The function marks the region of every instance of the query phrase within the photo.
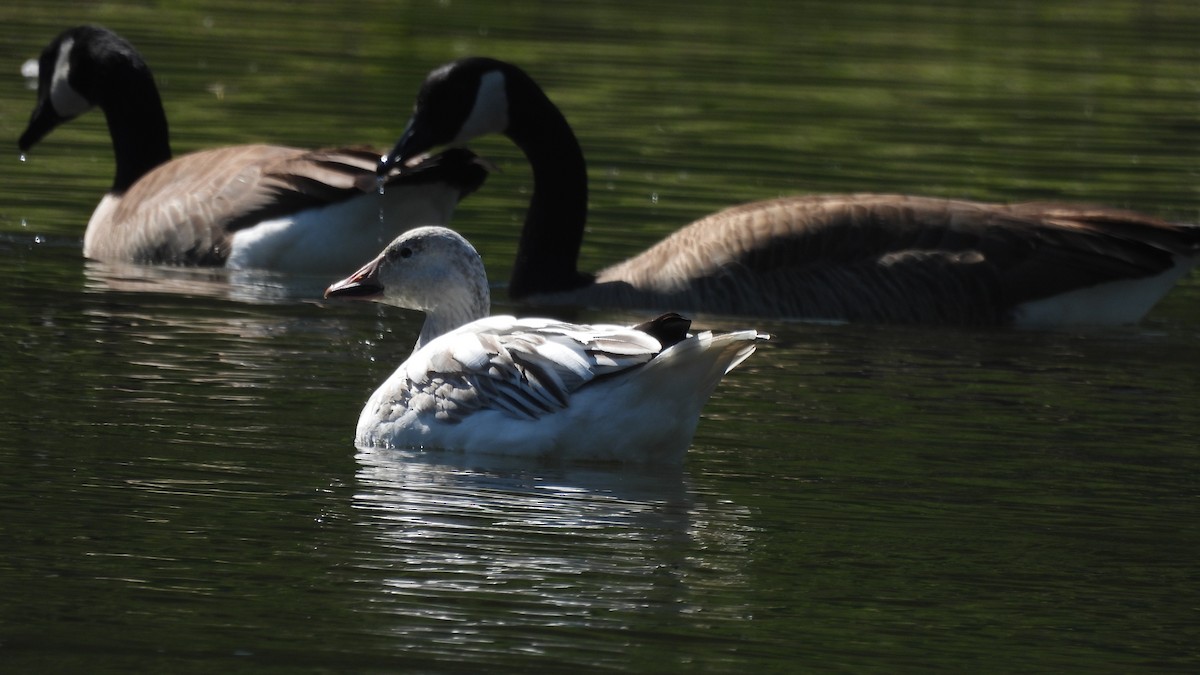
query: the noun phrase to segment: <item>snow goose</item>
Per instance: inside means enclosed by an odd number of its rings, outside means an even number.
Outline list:
[[[172,160],[166,116],[151,72],[136,48],[115,33],[98,26],[80,26],[63,31],[43,51],[38,62],[38,101],[18,145],[25,153],[57,126],[97,106],[105,112],[115,154],[116,174],[112,187],[93,212],[84,235],[84,256],[101,261],[220,266],[345,274],[397,234],[418,223],[448,222],[456,203],[480,185],[488,173],[469,151],[450,152],[390,174],[382,197],[374,187],[378,153],[363,146],[312,150],[266,145],[240,145],[200,151]]]
[[[503,133],[521,148],[532,166],[534,186],[509,286],[512,298],[536,304],[633,308],[858,321],[1049,327],[1074,324],[1120,324],[1137,322],[1200,258],[1200,227],[1112,209],[1054,204],[1005,205],[888,194],[798,196],[740,205],[709,215],[679,230],[641,254],[591,275],[576,270],[587,213],[587,176],[583,152],[567,120],[534,80],[516,65],[473,56],[434,69],[419,89],[413,115],[395,149],[381,160],[381,170],[442,144],[458,145],[485,133]]]
[[[490,300],[484,265],[469,241],[443,227],[423,227],[404,233],[357,273],[328,287],[326,297],[369,298],[427,313],[414,353],[369,397],[357,425],[356,444],[361,447],[425,448],[579,461],[613,461],[664,464],[681,463],[705,403],[724,374],[745,360],[767,336],[750,329],[717,335],[710,332],[687,333],[690,321],[672,313],[637,326],[571,324],[552,319],[489,316]]]

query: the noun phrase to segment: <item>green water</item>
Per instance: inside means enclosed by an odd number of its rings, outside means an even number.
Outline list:
[[[0,169],[0,537],[0,670],[7,672],[1194,672],[1200,664],[1200,278],[1194,272],[1137,328],[1041,333],[761,323],[776,339],[725,380],[707,409],[686,465],[676,472],[534,465],[355,451],[349,440],[363,400],[409,351],[420,318],[395,310],[316,300],[327,279],[106,266],[80,260],[81,229],[112,174],[104,117],[94,112],[56,131],[21,163],[14,147],[34,100],[16,70],[64,26],[87,21],[108,24],[140,46],[161,84],[176,152],[241,142],[390,144],[399,133],[426,70],[471,52],[517,60],[537,76],[572,121],[588,156],[593,189],[582,267],[591,270],[633,254],[690,219],[736,202],[796,193],[890,191],[994,200],[1047,199],[1109,203],[1186,221],[1200,221],[1200,6],[1189,2],[699,3],[10,3],[1,8],[0,134],[12,142]],[[531,180],[520,153],[502,138],[476,144],[501,170],[462,206],[454,224],[480,246],[495,281],[506,280]],[[745,321],[699,316],[703,326],[737,327]]]

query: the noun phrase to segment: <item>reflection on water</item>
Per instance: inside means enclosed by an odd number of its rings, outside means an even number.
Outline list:
[[[415,648],[428,641],[445,650],[466,650],[483,664],[505,652],[506,642],[497,640],[496,629],[534,650],[562,650],[576,631],[620,631],[634,628],[640,615],[649,614],[668,624],[670,617],[705,611],[713,621],[743,620],[748,609],[735,601],[714,612],[706,597],[714,591],[735,598],[747,582],[740,568],[750,550],[749,512],[731,503],[697,496],[681,469],[668,469],[643,473],[626,469],[537,467],[525,462],[469,459],[454,455],[372,450],[360,452],[353,505],[363,532],[371,532],[378,541],[362,564],[383,586],[372,607],[393,617],[393,636]]]
[[[262,270],[233,270],[221,268],[191,268],[83,261],[86,278],[85,291],[114,291],[128,293],[156,293],[211,297],[251,304],[277,303],[320,298],[334,277],[291,275]]]

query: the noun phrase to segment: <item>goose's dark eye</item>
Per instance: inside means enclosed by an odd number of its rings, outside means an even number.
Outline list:
[[[411,248],[407,247],[402,247],[399,252],[399,256],[402,258],[408,258],[412,256],[413,252]]]
[[[398,249],[392,249],[388,254],[388,258],[391,260],[395,260],[399,258],[403,258],[405,259],[410,258],[413,254],[413,250],[409,247],[402,247]]]

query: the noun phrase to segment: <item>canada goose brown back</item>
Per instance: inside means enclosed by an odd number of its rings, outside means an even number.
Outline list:
[[[84,256],[103,261],[266,268],[314,272],[345,272],[400,232],[417,225],[448,222],[458,201],[485,181],[488,169],[469,151],[457,150],[414,162],[385,176],[382,194],[376,188],[377,151],[362,147],[310,150],[268,145],[241,145],[201,151],[172,159],[167,121],[154,79],[143,58],[131,44],[108,29],[84,25],[64,31],[44,49],[39,60],[37,103],[18,145],[27,152],[57,126],[97,106],[105,112],[117,163],[113,185],[91,216],[84,238]]]
[[[537,303],[877,322],[1041,326],[1137,322],[1200,258],[1200,228],[1119,210],[1084,206],[1035,204],[1004,205],[899,195],[863,194],[790,197],[735,206],[689,224],[640,255],[590,275],[578,271],[577,262],[587,211],[587,175],[581,148],[566,119],[529,75],[510,63],[474,56],[438,67],[423,82],[406,132],[381,164],[381,170],[441,145],[457,145],[483,133],[504,133],[522,149],[532,166],[535,183],[509,288],[514,299]]]

